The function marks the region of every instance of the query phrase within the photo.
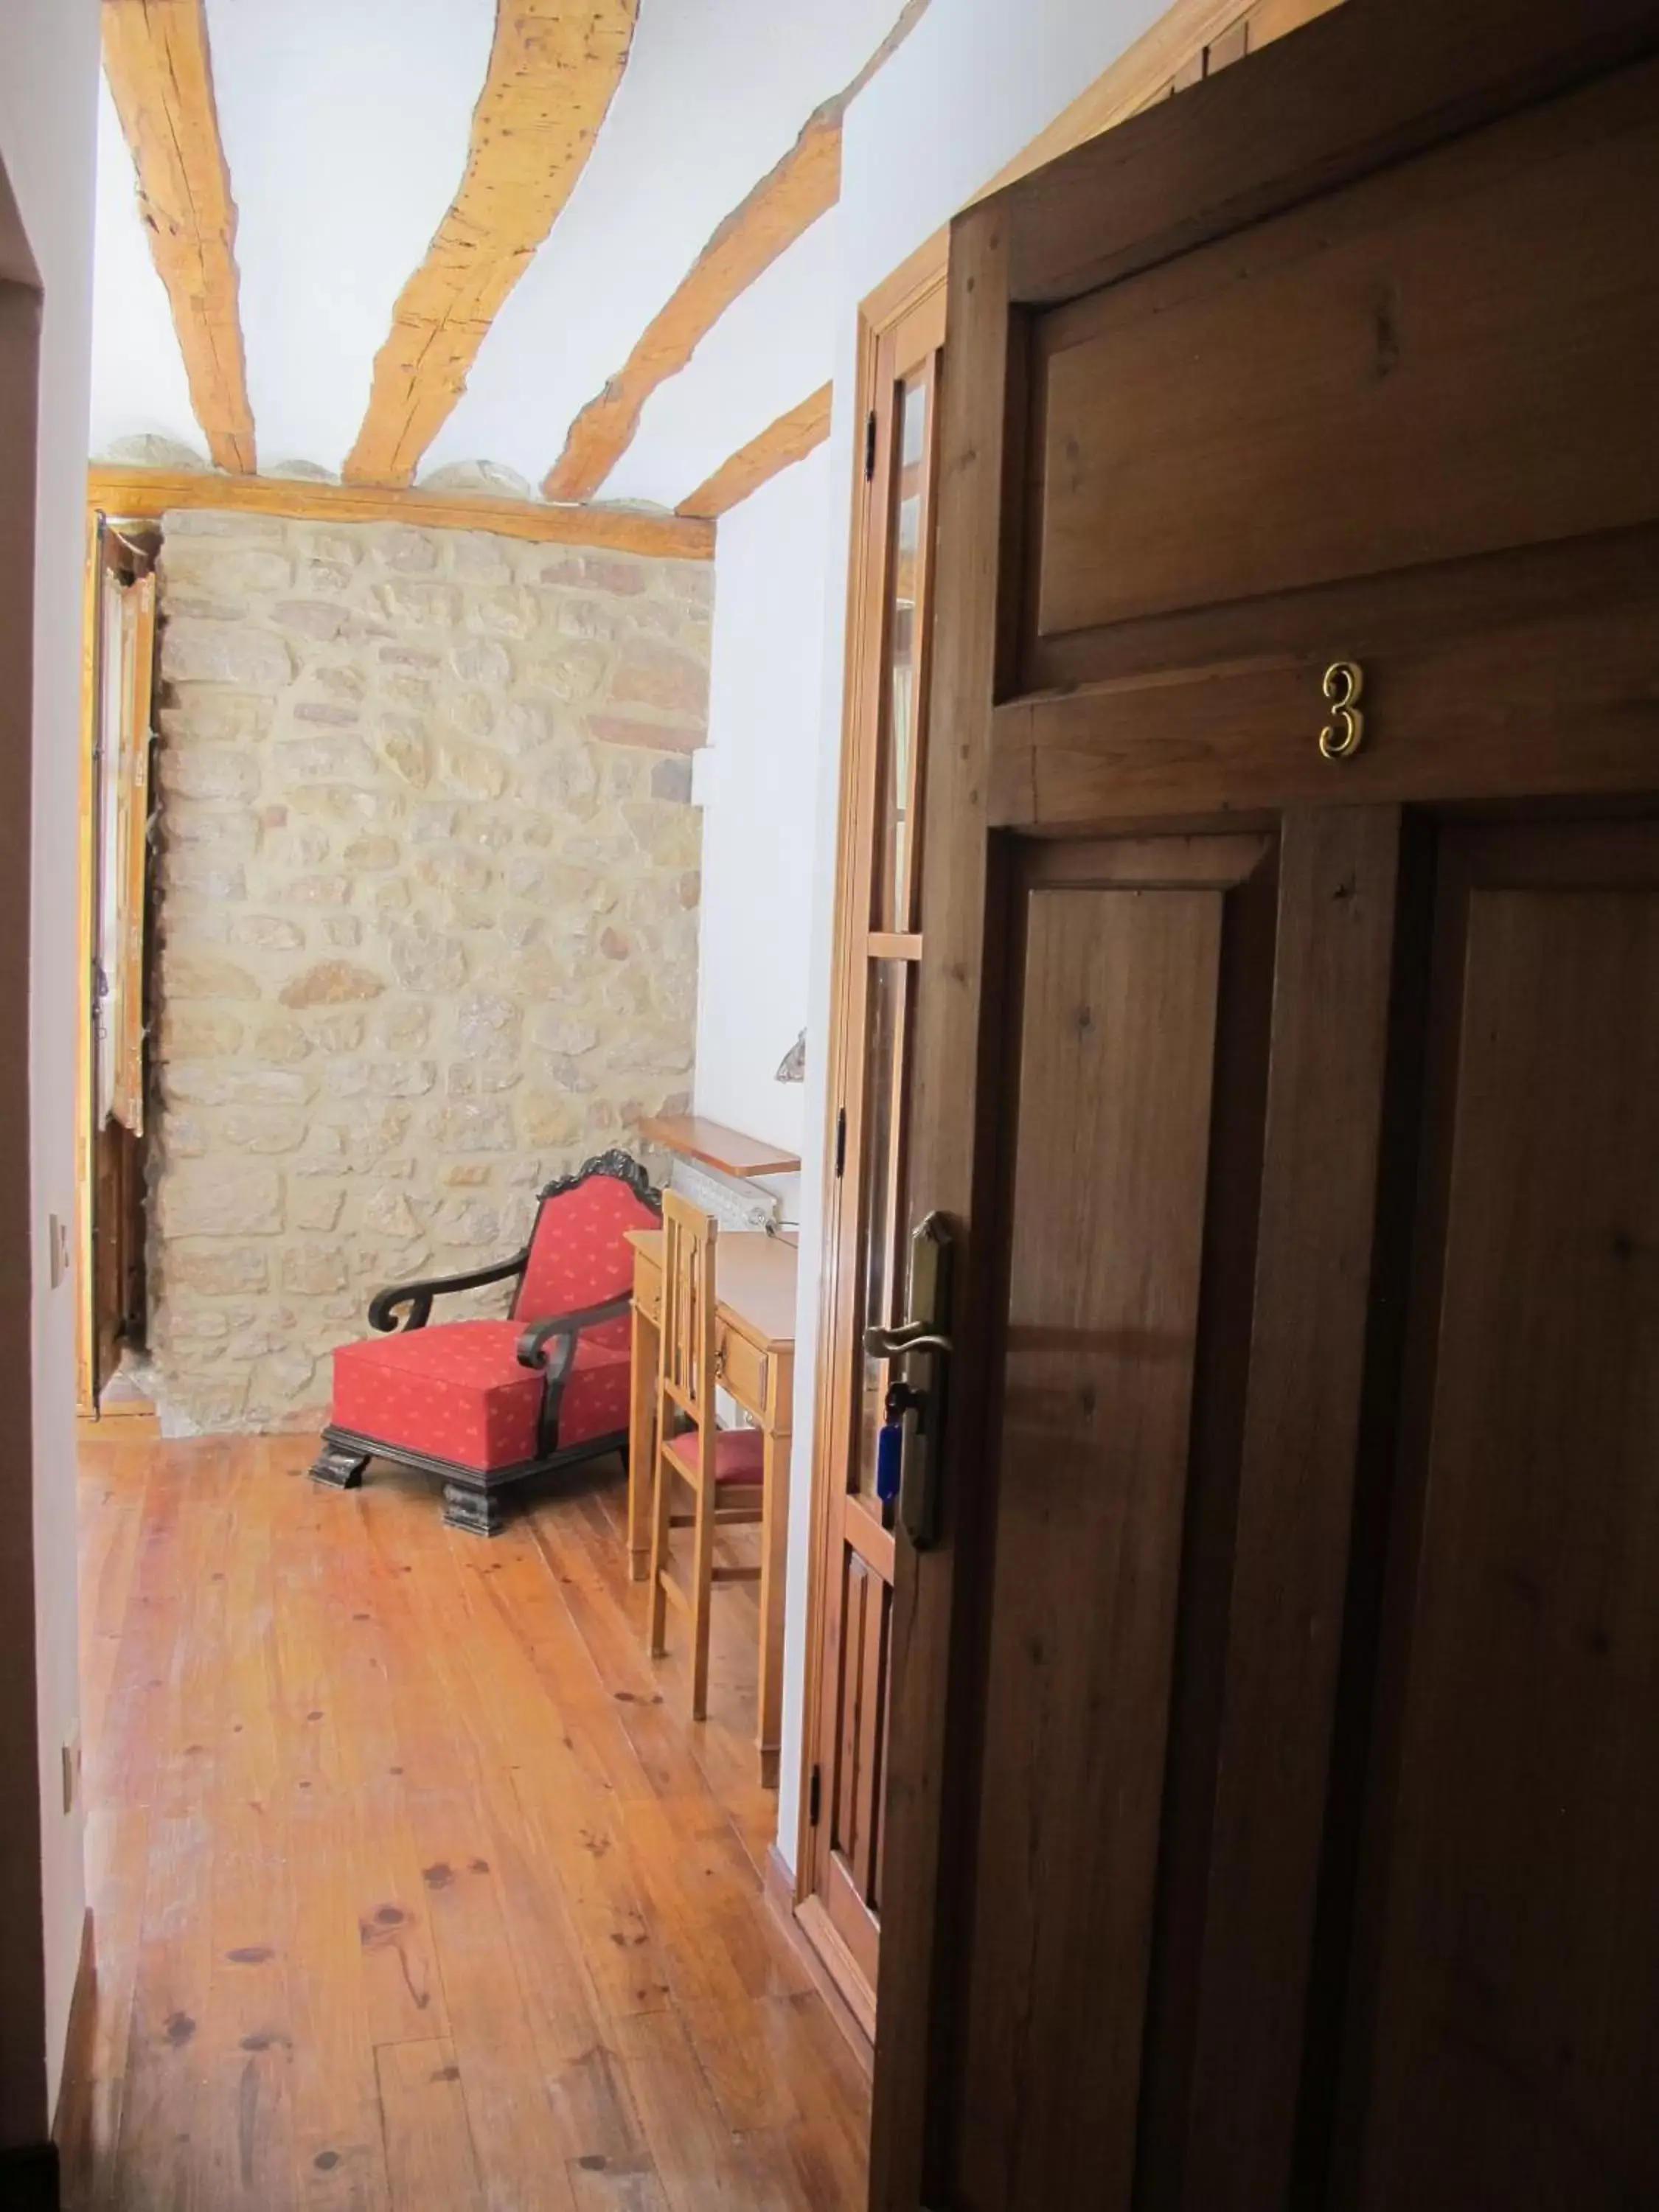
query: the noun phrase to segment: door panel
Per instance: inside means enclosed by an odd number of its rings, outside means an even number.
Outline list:
[[[1098,2175],[1101,2202],[1121,2202],[1131,2170],[1196,1340],[1223,897],[1217,890],[1037,890],[1029,900],[1018,1057],[1020,1097],[983,1758],[998,1786],[981,1800],[960,2185],[964,2206],[1047,2206],[1083,2171]]]
[[[1248,1328],[1250,1222],[1210,1222],[1211,1170],[1241,1119],[1259,1140],[1261,1055],[1242,1043],[1265,1024],[1271,958],[1272,841],[1223,837],[1137,841],[1026,854],[1016,884],[1007,1067],[1013,1089],[1009,1261],[996,1496],[982,1641],[982,1790],[977,1804],[973,1909],[966,1917],[965,2009],[953,2204],[1016,2208],[1072,2201],[1079,2176],[1091,2176],[1102,2206],[1130,2201],[1159,1855],[1180,1861],[1164,1821],[1182,1579],[1206,1580],[1186,1516],[1195,1472],[1229,1480],[1209,1448],[1218,1428],[1237,1454],[1224,1361],[1204,1355],[1203,1309],[1211,1340]],[[1188,1689],[1179,1710],[1192,1729],[1203,1717]],[[1198,1404],[1201,1374],[1218,1402]]]
[[[1651,1884],[1659,1854],[1659,831],[1637,828],[1456,834],[1449,841],[1437,951],[1439,1016],[1429,1094],[1431,1189],[1419,1308],[1415,1412],[1402,1490],[1410,1517],[1395,1598],[1403,1677],[1398,1785],[1373,1840],[1382,1890],[1374,2062],[1357,2200],[1367,2210],[1492,2203],[1510,2212],[1605,2212],[1659,2202],[1659,1927]]]
[[[1636,72],[1563,106],[1532,113],[1103,293],[1046,317],[1036,338],[1041,496],[1034,581],[1038,636],[1635,523],[1659,511],[1659,458],[1645,432],[1650,405],[1642,364],[1659,344],[1659,282],[1645,228],[1659,185],[1651,78]],[[1583,409],[1585,379],[1595,380],[1601,413]]]
[[[887,1662],[890,1624],[890,1554],[885,1574],[866,1557],[848,1532],[842,1538],[842,1627],[837,1690],[842,1735],[831,1766],[832,1794],[823,1814],[828,1863],[820,1892],[829,1920],[866,1979],[873,1987],[880,1909],[878,1879],[883,1750],[888,1690]],[[867,1517],[867,1509],[848,1499],[846,1517]]]

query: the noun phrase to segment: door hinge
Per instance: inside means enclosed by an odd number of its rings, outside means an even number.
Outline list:
[[[876,410],[871,410],[866,417],[865,443],[864,474],[866,482],[872,481],[875,471],[878,428]]]
[[[835,1145],[834,1173],[836,1179],[843,1177],[845,1168],[847,1137],[847,1114],[844,1105],[838,1109]]]
[[[811,1771],[808,1793],[808,1813],[809,1825],[816,1828],[820,1823],[822,1803],[822,1766],[815,1764]]]

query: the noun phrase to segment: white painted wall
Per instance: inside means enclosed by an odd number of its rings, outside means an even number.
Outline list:
[[[730,1126],[799,1152],[807,1085],[778,1084],[775,1071],[808,1018],[812,881],[824,744],[819,714],[823,618],[823,558],[831,505],[827,452],[823,447],[723,519],[719,528],[710,702],[711,750],[703,757],[703,875],[695,1108]],[[797,1213],[795,1178],[778,1182],[786,1218]]]
[[[859,301],[1029,143],[1164,11],[1159,0],[934,0],[915,32],[851,107],[844,129],[842,198],[836,217],[834,341],[821,374],[835,376],[836,405],[831,440],[811,461],[776,479],[720,526],[712,743],[750,755],[760,729],[785,730],[799,771],[788,786],[796,805],[811,806],[810,864],[793,863],[788,878],[755,860],[763,840],[786,836],[793,854],[803,854],[802,829],[727,817],[754,842],[706,842],[702,991],[720,1005],[700,1026],[696,1098],[725,1119],[760,1130],[759,1093],[739,1072],[757,1061],[754,1009],[735,1002],[714,962],[763,940],[806,945],[808,1076],[797,1120],[802,1157],[800,1273],[779,1843],[785,1859],[795,1859],[801,1745],[825,1099],[848,545]],[[814,470],[823,527],[815,548],[801,543],[806,500],[793,488]],[[773,585],[780,568],[789,576],[787,595]],[[800,396],[823,378],[802,376]]]
[[[75,1730],[79,1705],[76,1649],[73,1302],[69,1284],[49,1292],[48,1214],[73,1220],[77,798],[85,457],[87,450],[99,0],[0,0],[0,151],[45,287],[39,422],[35,621],[31,1014],[33,1509],[49,2095],[54,2102],[86,1899],[79,1821],[62,1816],[58,1747]]]
[[[120,438],[149,434],[199,449],[202,446],[166,289],[154,264],[148,232],[137,216],[134,168],[112,97],[100,71],[97,143],[97,248],[94,258],[90,453],[101,455]]]

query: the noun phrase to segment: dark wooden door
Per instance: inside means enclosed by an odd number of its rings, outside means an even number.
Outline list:
[[[1659,2197],[1659,1899],[1644,1877],[1659,1838],[1659,483],[1642,393],[1659,341],[1659,265],[1638,243],[1659,217],[1659,10],[1352,5],[961,219],[952,233],[921,969],[912,1094],[910,1205],[946,1216],[958,1249],[939,1544],[896,1553],[886,1868],[871,2202],[883,2212],[1164,2212],[1636,2207]],[[1345,730],[1324,679],[1339,662],[1361,672],[1363,726]]]

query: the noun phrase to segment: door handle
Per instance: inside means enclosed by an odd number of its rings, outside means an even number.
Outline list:
[[[903,1357],[912,1352],[928,1351],[948,1356],[953,1348],[949,1338],[935,1331],[927,1322],[912,1321],[890,1328],[871,1326],[865,1330],[864,1346],[869,1357],[891,1359]]]
[[[912,1232],[908,1302],[909,1319],[892,1327],[871,1326],[865,1331],[864,1346],[868,1357],[907,1364],[907,1374],[893,1379],[887,1395],[886,1418],[878,1442],[877,1487],[886,1516],[896,1499],[898,1517],[915,1549],[926,1550],[937,1538],[938,1480],[945,1397],[945,1366],[952,1350],[948,1328],[951,1243],[951,1230],[941,1214],[933,1212]]]

